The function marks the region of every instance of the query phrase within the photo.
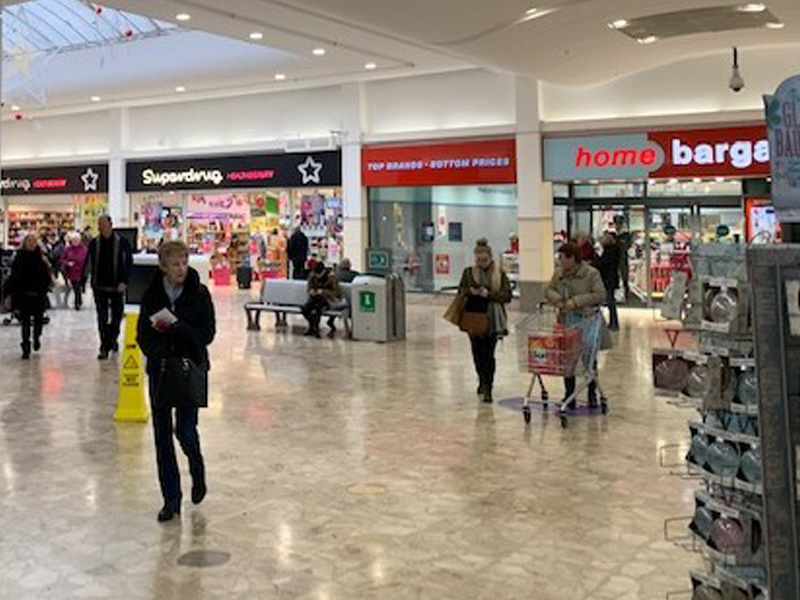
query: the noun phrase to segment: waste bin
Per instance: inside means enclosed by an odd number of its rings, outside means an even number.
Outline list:
[[[406,339],[405,292],[404,285],[401,279],[394,275],[362,275],[353,279],[352,288],[353,337],[357,340],[387,342]]]

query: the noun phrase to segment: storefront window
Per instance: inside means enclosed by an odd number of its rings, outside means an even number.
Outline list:
[[[404,277],[408,289],[419,291],[442,291],[457,287],[463,269],[472,264],[474,243],[477,238],[486,237],[512,278],[518,280],[517,199],[515,185],[485,185],[478,186],[394,187],[370,188],[371,245],[392,249],[394,258],[394,271]]]
[[[715,196],[742,196],[742,183],[738,180],[715,180],[690,180],[680,181],[676,180],[654,181],[648,184],[647,191],[649,197],[688,197]]]
[[[727,237],[735,241],[745,242],[745,215],[741,208],[724,208],[700,207],[700,222],[701,234],[703,241],[708,242],[716,240],[719,232],[727,231]]]
[[[602,183],[604,184],[574,185],[574,197],[579,199],[600,198],[624,198],[641,197],[644,193],[644,183]]]
[[[106,194],[89,194],[87,195],[74,195],[31,196],[27,197],[9,196],[5,198],[6,210],[6,222],[2,224],[5,233],[3,242],[6,247],[15,248],[19,246],[25,234],[32,233],[47,237],[51,244],[55,242],[59,234],[66,234],[76,231],[82,231],[88,227],[92,235],[97,235],[97,221],[99,216],[108,211],[108,200]]]

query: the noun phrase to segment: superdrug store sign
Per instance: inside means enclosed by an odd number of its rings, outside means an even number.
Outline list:
[[[24,196],[66,194],[85,194],[108,193],[108,164],[94,164],[92,165],[81,165],[46,167],[10,169],[3,169],[0,178],[0,187],[3,195],[12,196]]]
[[[213,189],[318,187],[341,186],[341,154],[337,151],[328,152],[218,157],[171,160],[159,160],[128,162],[127,167],[127,191],[131,192],[208,190]]]

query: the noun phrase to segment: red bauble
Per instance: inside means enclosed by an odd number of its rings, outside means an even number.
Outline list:
[[[14,115],[15,120],[20,121],[24,118],[23,114],[19,113],[18,113]]]
[[[133,31],[130,29],[129,29],[124,32],[124,36],[127,38],[132,38],[133,36]]]

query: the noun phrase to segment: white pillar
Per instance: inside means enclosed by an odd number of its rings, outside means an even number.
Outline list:
[[[517,146],[517,184],[519,208],[520,268],[522,303],[523,310],[531,310],[542,300],[544,286],[552,277],[554,264],[553,227],[553,202],[552,185],[543,182],[542,163],[542,143],[538,81],[524,77],[518,76],[515,81],[516,102]]]
[[[109,118],[110,145],[109,162],[109,213],[114,222],[115,226],[126,227],[131,225],[130,203],[126,191],[126,165],[124,157],[124,153],[127,148],[129,127],[128,110],[124,108],[115,108],[110,111]]]
[[[343,256],[352,260],[354,270],[363,270],[364,253],[369,241],[369,230],[366,189],[362,183],[362,159],[361,154],[364,129],[366,125],[366,101],[364,83],[353,83],[342,85],[344,113],[342,120],[342,172],[344,227],[344,247]]]

